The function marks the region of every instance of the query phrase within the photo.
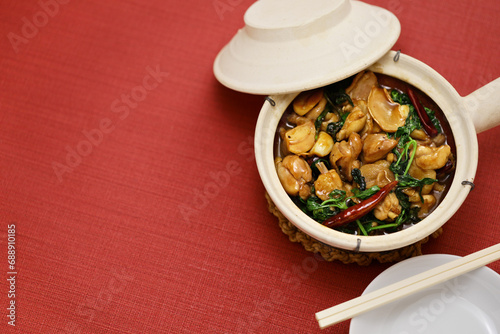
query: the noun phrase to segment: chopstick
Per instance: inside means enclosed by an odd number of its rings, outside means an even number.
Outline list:
[[[316,318],[321,329],[323,329],[340,322],[344,321],[381,306],[410,295],[427,288],[454,278],[500,259],[500,243],[487,248],[421,273],[359,297],[316,313]]]

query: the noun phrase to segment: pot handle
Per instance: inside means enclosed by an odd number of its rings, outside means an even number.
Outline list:
[[[473,121],[476,132],[479,133],[500,125],[500,78],[498,78],[470,94],[462,98],[464,103],[464,107],[469,113]]]

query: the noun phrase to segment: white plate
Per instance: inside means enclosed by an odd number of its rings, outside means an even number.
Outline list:
[[[352,319],[350,327],[350,334],[404,334],[425,333],[432,334],[436,333],[471,334],[493,333],[500,334],[500,275],[489,268],[483,267],[474,271],[430,288]],[[458,256],[439,254],[411,258],[392,266],[383,272],[370,283],[363,293],[365,294],[456,259]]]

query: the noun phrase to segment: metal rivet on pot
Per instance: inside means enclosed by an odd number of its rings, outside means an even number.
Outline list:
[[[398,50],[395,55],[393,59],[395,63],[396,62],[400,59],[398,58],[400,58],[401,50]]]
[[[361,239],[358,238],[357,241],[357,245],[355,249],[354,250],[355,253],[358,253],[360,251],[361,243]]]
[[[271,105],[272,106],[274,107],[276,104],[276,103],[273,99],[268,96],[267,96],[265,100],[269,102]]]
[[[474,190],[475,184],[473,182],[469,181],[462,181],[462,183],[461,184],[465,186],[468,185],[471,187],[470,191]]]

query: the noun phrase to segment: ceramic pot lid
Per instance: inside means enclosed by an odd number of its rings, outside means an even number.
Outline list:
[[[234,90],[254,94],[281,94],[301,91],[321,87],[348,77],[371,65],[389,51],[399,37],[401,27],[397,17],[385,9],[354,0],[258,0],[246,12],[244,16],[245,25],[219,53],[214,61],[214,74],[222,84]]]

